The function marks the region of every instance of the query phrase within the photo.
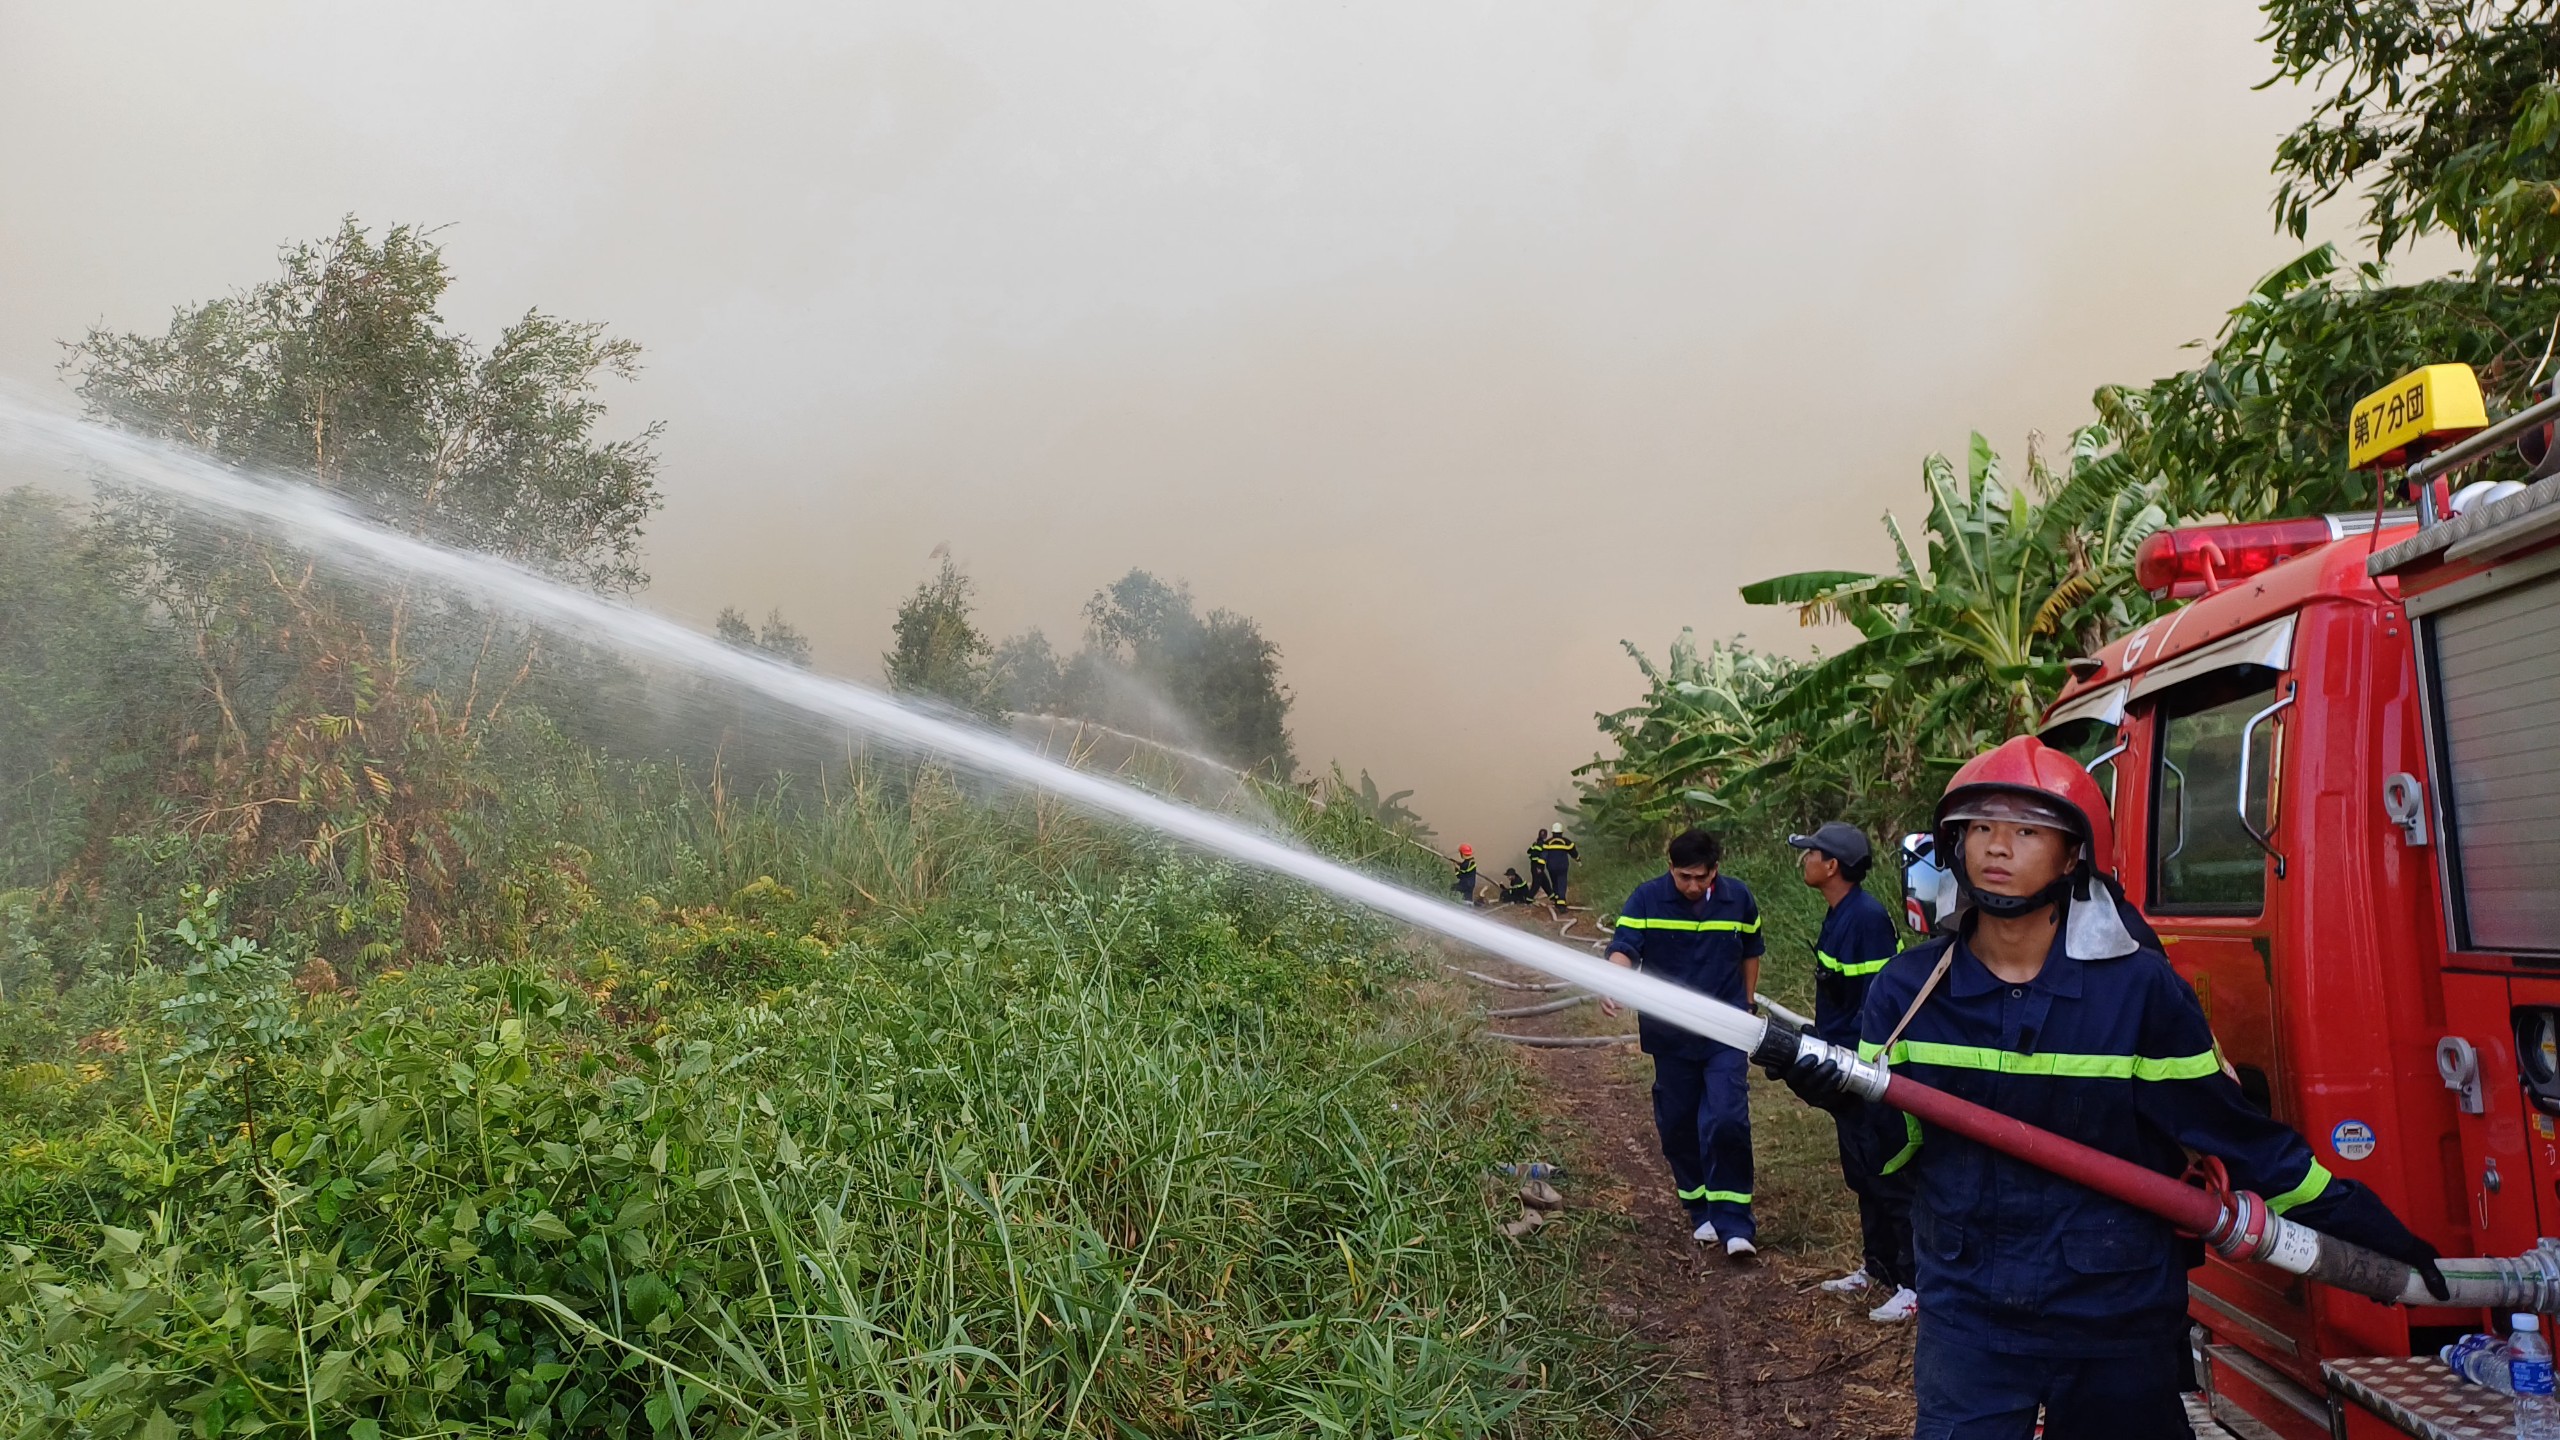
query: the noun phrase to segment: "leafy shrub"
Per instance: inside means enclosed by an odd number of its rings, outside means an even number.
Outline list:
[[[1443,1027],[1402,1028],[1363,1002],[1397,966],[1376,926],[1228,870],[1169,861],[1122,885],[1019,888],[849,935],[813,962],[810,937],[735,910],[666,917],[649,928],[651,953],[669,959],[719,945],[726,969],[625,1015],[607,985],[540,964],[426,968],[379,977],[356,999],[296,998],[280,1028],[233,938],[200,933],[206,968],[159,1017],[172,1035],[212,1035],[176,1064],[200,1088],[226,1050],[260,1035],[257,1133],[182,1124],[171,1082],[157,1082],[0,1189],[0,1233],[18,1236],[0,1267],[0,1424],[28,1436],[321,1434],[727,1435],[809,1427],[862,1435],[1110,1429],[1132,1434],[1492,1433],[1569,1423],[1589,1400],[1549,1387],[1567,1353],[1550,1289],[1492,1234],[1477,1182],[1484,1162],[1523,1144],[1505,1069]],[[798,900],[777,885],[739,896],[739,909],[780,916]]]

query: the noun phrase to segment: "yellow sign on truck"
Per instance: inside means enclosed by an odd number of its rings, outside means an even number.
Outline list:
[[[2356,402],[2350,420],[2350,468],[2358,470],[2403,462],[2415,441],[2455,439],[2486,427],[2488,422],[2478,380],[2468,364],[2451,363],[2423,366]]]

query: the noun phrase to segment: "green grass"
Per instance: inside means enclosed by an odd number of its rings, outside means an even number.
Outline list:
[[[1519,1072],[1453,1017],[1399,1002],[1414,967],[1394,933],[1359,915],[1030,800],[974,794],[944,775],[861,766],[810,788],[740,798],[673,773],[561,762],[541,743],[523,757],[483,838],[498,897],[464,946],[303,992],[280,984],[292,936],[239,947],[205,900],[195,941],[155,932],[106,949],[21,895],[0,923],[0,953],[24,956],[0,1019],[0,1429],[23,1436],[549,1436],[1522,1435],[1600,1432],[1623,1402],[1566,1297],[1561,1262],[1496,1235],[1484,1169],[1537,1148]],[[1397,847],[1348,814],[1276,801],[1277,821],[1386,866]]]

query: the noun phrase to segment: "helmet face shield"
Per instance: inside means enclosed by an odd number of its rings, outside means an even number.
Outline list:
[[[1949,806],[1942,818],[1944,822],[1977,821],[1994,821],[2051,828],[2082,838],[2083,820],[2064,805],[2023,791],[1996,789],[1982,789],[1962,797]]]
[[[1970,787],[1948,799],[1939,818],[1939,847],[1960,884],[1961,902],[2003,916],[2028,913],[2063,899],[2070,891],[2087,854],[2086,822],[2068,804],[2033,790],[1992,784]],[[1977,821],[2037,827],[2066,838],[2066,872],[2033,894],[2010,896],[1982,890],[1972,883],[1967,862],[1966,826]]]

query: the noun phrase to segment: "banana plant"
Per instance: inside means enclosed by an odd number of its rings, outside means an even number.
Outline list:
[[[1600,729],[1615,743],[1616,754],[1579,767],[1583,827],[1596,833],[1644,834],[1735,808],[1721,792],[1729,778],[1762,766],[1773,757],[1773,739],[1763,721],[1769,704],[1800,667],[1798,662],[1749,649],[1738,642],[1717,642],[1701,652],[1694,633],[1684,629],[1659,667],[1631,642],[1621,642],[1647,680],[1647,694],[1635,706],[1596,717]]]
[[[1930,500],[1921,562],[1898,518],[1885,518],[1897,559],[1890,572],[1810,571],[1776,577],[1742,588],[1748,603],[1795,606],[1804,624],[1848,623],[1860,636],[1851,646],[1800,671],[1770,703],[1765,721],[1793,736],[1793,763],[1881,758],[1887,781],[1916,782],[1920,768],[1956,762],[1990,740],[2024,729],[2064,678],[2064,661],[2150,614],[2150,603],[2132,584],[2132,560],[2142,540],[2168,523],[2156,479],[2132,476],[2105,429],[2092,426],[2072,435],[2068,471],[2057,476],[2031,443],[2025,483],[2012,485],[1991,445],[1975,433],[1963,477],[1943,454],[1925,460],[1922,479]]]

